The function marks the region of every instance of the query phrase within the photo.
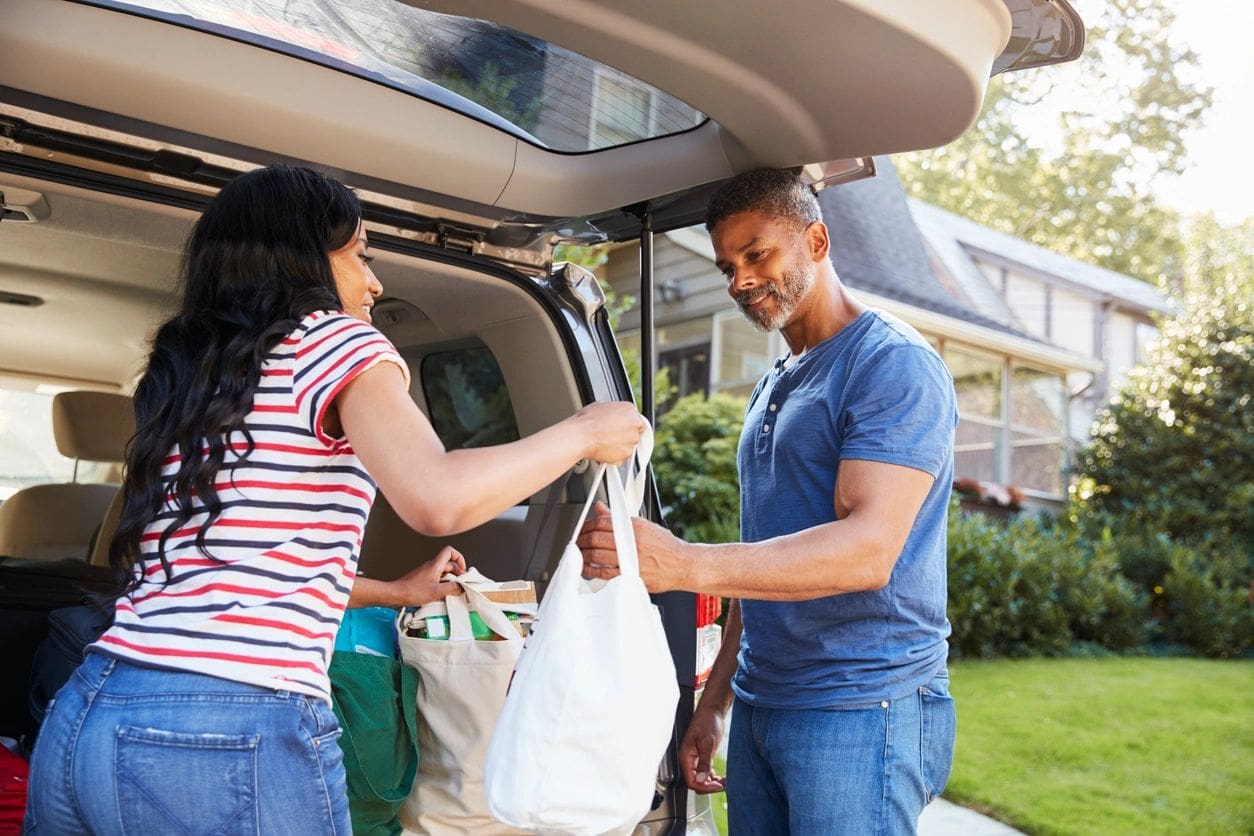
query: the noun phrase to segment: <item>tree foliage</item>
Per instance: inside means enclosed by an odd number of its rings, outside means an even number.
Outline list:
[[[1086,49],[1076,64],[1001,75],[991,81],[983,109],[974,127],[947,147],[898,157],[897,166],[911,194],[988,226],[1064,254],[1152,282],[1181,274],[1184,248],[1178,213],[1155,202],[1150,192],[1156,177],[1181,173],[1187,166],[1186,137],[1211,105],[1212,89],[1197,81],[1198,55],[1167,38],[1176,17],[1171,5],[1161,0],[1113,0],[1104,4],[1077,2],[1088,27]],[[1025,134],[1025,126],[1037,109],[1059,110],[1058,142],[1049,146],[1033,142]],[[1057,106],[1064,89],[1068,108]]]
[[[1180,542],[1228,541],[1254,556],[1254,410],[1250,401],[1254,391],[1254,248],[1222,250],[1198,249],[1196,269],[1183,283],[1180,314],[1160,322],[1160,339],[1151,347],[1147,363],[1134,371],[1123,391],[1097,416],[1090,445],[1081,455],[1081,496],[1092,510],[1117,514],[1139,529],[1163,532]]]
[[[707,399],[701,395],[692,395],[679,399],[661,421],[657,430],[653,465],[667,524],[674,533],[691,542],[721,543],[739,541],[739,485],[736,456],[745,407],[745,399],[716,393]]]
[[[1097,417],[1090,445],[1080,455],[1081,477],[1073,515],[1092,532],[1102,527],[1141,542],[1121,559],[1121,572],[1152,595],[1154,610],[1166,638],[1210,655],[1236,655],[1254,644],[1254,615],[1249,598],[1254,569],[1254,333],[1254,221],[1220,234],[1213,220],[1203,217],[1193,225],[1192,257],[1178,289],[1180,313],[1160,323],[1160,339],[1151,347],[1148,362],[1133,372],[1123,391]]]

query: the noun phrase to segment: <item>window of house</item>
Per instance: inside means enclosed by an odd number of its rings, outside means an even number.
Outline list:
[[[1095,336],[1096,306],[1093,298],[1054,287],[1050,295],[1050,315],[1051,319],[1049,337],[1051,342],[1077,352],[1092,356],[1100,356],[1101,346],[1096,343]]]
[[[56,445],[52,420],[52,402],[54,395],[64,387],[17,379],[0,379],[0,503],[21,489],[34,485],[75,481],[84,482],[103,482],[115,474],[111,463],[79,462],[75,474],[75,460],[61,455]]]
[[[1010,397],[1010,473],[1008,481],[1017,487],[1054,495],[1062,495],[1065,451],[1063,441],[1066,435],[1067,407],[1063,378],[1058,374],[1015,364],[1011,374]]]
[[[953,377],[960,419],[956,432],[955,445],[955,475],[987,481],[1002,481],[1000,462],[1005,423],[1003,415],[1002,381],[1003,363],[1001,358],[947,346],[943,357]]]
[[[511,399],[501,370],[490,350],[483,346],[428,354],[421,362],[421,382],[433,427],[447,450],[489,446],[518,440],[519,434]]]
[[[721,312],[714,317],[712,348],[713,359],[712,390],[748,396],[762,376],[786,350],[778,332],[764,333],[750,324],[738,310]]]
[[[709,371],[710,347],[709,342],[666,351],[660,351],[658,357],[658,369],[667,371],[670,384],[675,387],[674,400],[693,394],[708,395],[710,382]],[[663,411],[671,405],[673,400],[662,406]]]
[[[1049,307],[1048,288],[1041,282],[1026,278],[1015,273],[1007,273],[1005,280],[1004,297],[1011,310],[1028,333],[1039,338],[1048,338],[1048,321]]]
[[[1134,363],[1138,365],[1147,362],[1150,344],[1159,338],[1159,332],[1156,326],[1148,322],[1137,322],[1135,328],[1135,338]]]

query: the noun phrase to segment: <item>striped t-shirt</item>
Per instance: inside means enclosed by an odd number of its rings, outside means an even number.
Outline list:
[[[408,380],[408,368],[390,342],[372,326],[339,312],[310,313],[264,360],[252,410],[244,420],[255,442],[252,454],[235,465],[247,446],[242,435],[234,435],[216,485],[224,510],[205,533],[205,547],[216,560],[204,557],[194,541],[207,516],[202,510],[166,540],[166,553],[173,574],[168,585],[156,554],[158,539],[176,513],[171,500],[142,535],[141,550],[146,558],[144,583],[117,602],[115,623],[91,649],[148,665],[184,670],[330,700],[327,668],[354,577],[364,527],[376,489],[347,439],[330,437],[322,426],[324,414],[340,390],[357,375],[384,360],[398,364]],[[168,477],[177,471],[179,459],[176,450],[166,459],[163,473]]]

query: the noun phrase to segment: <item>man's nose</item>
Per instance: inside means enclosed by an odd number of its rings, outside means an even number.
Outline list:
[[[751,289],[760,283],[758,278],[752,270],[748,269],[737,269],[728,283],[728,291],[733,297],[744,291]]]

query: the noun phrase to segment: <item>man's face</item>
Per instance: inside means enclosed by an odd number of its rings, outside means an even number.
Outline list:
[[[743,313],[755,326],[764,331],[779,330],[791,322],[799,306],[815,284],[816,265],[809,257],[804,230],[788,222],[773,218],[760,211],[748,211],[729,216],[718,223],[711,232],[716,265],[727,279],[728,292]]]

